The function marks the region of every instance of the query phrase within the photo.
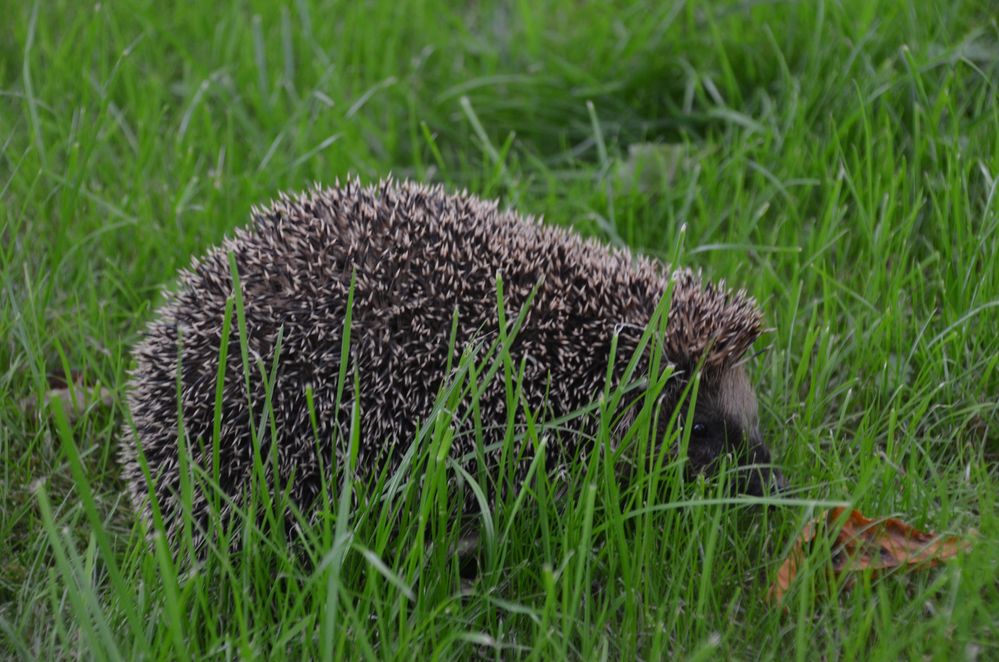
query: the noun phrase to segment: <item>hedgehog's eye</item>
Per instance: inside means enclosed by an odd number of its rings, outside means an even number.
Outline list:
[[[692,436],[696,438],[704,438],[707,434],[707,427],[702,423],[694,423],[694,424],[691,430]]]

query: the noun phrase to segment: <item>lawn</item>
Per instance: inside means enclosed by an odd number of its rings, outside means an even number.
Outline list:
[[[956,0],[869,0],[661,2],[397,2],[189,3],[0,0],[0,452],[0,656],[28,659],[473,658],[997,659],[999,651],[999,30],[993,3]],[[698,268],[754,294],[770,328],[751,363],[766,438],[794,488],[768,507],[727,495],[719,481],[683,481],[676,465],[646,450],[628,480],[600,436],[588,461],[571,466],[564,490],[548,481],[539,449],[537,480],[464,519],[447,485],[458,469],[437,457],[448,426],[432,420],[405,470],[372,483],[336,482],[328,515],[294,542],[249,514],[233,530],[241,544],[200,558],[143,531],[125,496],[117,458],[131,348],[178,270],[247,219],[254,204],[353,174],[370,183],[390,174],[467,190],[607,242]],[[922,529],[974,536],[971,551],[937,568],[845,578],[828,576],[829,546],[815,545],[782,609],[767,602],[766,591],[804,522],[833,503],[848,503],[869,515],[901,517]],[[64,416],[49,396],[67,378],[94,390]],[[463,572],[453,546],[468,532],[479,534],[478,573]],[[526,433],[535,445],[558,442],[540,419]],[[284,505],[278,495],[254,503],[264,515]]]

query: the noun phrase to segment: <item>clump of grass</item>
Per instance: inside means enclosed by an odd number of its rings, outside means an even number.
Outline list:
[[[459,10],[447,3],[316,3],[304,0],[288,7],[66,5],[13,4],[0,45],[0,600],[0,652],[19,657],[178,658],[276,656],[713,657],[878,658],[995,656],[996,613],[999,303],[997,180],[999,169],[999,30],[986,7],[976,2],[662,3],[481,3]],[[531,410],[520,436],[481,437],[536,465],[534,482],[505,491],[470,521],[445,483],[452,479],[492,496],[488,476],[446,460],[450,414],[488,369],[455,351],[461,379],[426,423],[405,469],[360,483],[331,480],[327,511],[292,536],[277,521],[290,505],[281,491],[258,488],[239,517],[212,522],[218,542],[203,557],[155,532],[150,544],[125,498],[115,460],[129,347],[175,270],[247,217],[250,204],[349,172],[373,179],[388,173],[463,186],[605,239],[698,267],[745,287],[761,299],[772,331],[754,365],[769,441],[796,491],[776,509],[721,497],[725,481],[685,483],[638,423],[621,455],[608,449],[609,406],[586,413],[598,422],[593,453],[555,482],[548,478],[563,425]],[[923,529],[980,532],[971,553],[930,573],[869,578],[847,593],[819,572],[828,550],[814,549],[785,614],[762,599],[782,554],[815,507],[847,501],[871,514],[899,513]],[[74,419],[19,403],[44,400],[52,374],[119,388],[111,408],[90,402]],[[477,579],[467,583],[452,548],[470,530],[482,538]],[[190,489],[211,489],[211,474],[190,469]],[[496,370],[516,395],[516,365]],[[618,468],[636,461],[626,480]]]

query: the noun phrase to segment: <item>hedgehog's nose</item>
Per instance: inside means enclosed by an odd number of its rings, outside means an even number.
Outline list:
[[[780,470],[774,467],[759,466],[751,468],[751,473],[748,479],[743,485],[743,493],[752,496],[764,497],[769,496],[778,496],[784,493],[789,487],[789,483]]]
[[[755,465],[750,478],[747,493],[756,496],[770,496],[779,495],[787,491],[791,485],[779,468],[771,465],[771,455],[768,448],[762,442],[760,434],[757,433],[751,436],[752,450],[750,454],[750,464]]]
[[[790,487],[790,483],[789,482],[780,470],[775,467],[770,470],[770,475],[771,493],[779,495],[788,491]]]

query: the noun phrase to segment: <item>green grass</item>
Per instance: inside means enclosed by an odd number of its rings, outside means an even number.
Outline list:
[[[40,658],[467,657],[886,659],[999,657],[999,330],[999,28],[990,2],[869,0],[685,3],[476,2],[296,2],[283,9],[274,3],[6,2],[0,7],[0,305],[0,657]],[[480,576],[463,583],[452,548],[463,531],[445,484],[458,470],[443,459],[449,432],[445,417],[430,420],[406,470],[370,485],[337,481],[330,509],[296,546],[268,523],[284,504],[261,499],[234,526],[240,550],[215,549],[203,563],[172,554],[161,536],[148,545],[124,496],[116,458],[130,348],[176,270],[248,218],[251,204],[351,173],[370,181],[391,174],[470,190],[614,243],[702,268],[757,295],[772,329],[753,365],[767,438],[795,488],[792,500],[768,510],[717,498],[718,483],[682,484],[675,466],[650,451],[641,429],[632,448],[645,448],[638,475],[624,481],[601,433],[589,461],[571,467],[564,489],[545,478],[545,453],[536,452],[537,483],[512,492],[471,523],[482,539]],[[766,590],[795,535],[823,502],[842,502],[941,532],[979,531],[972,552],[933,571],[860,578],[852,591],[820,571],[829,549],[815,548],[784,612],[765,603]],[[112,390],[112,406],[91,403],[72,419],[33,404],[68,372]],[[527,414],[531,447],[558,442],[549,425]],[[467,386],[489,367],[464,363]]]

